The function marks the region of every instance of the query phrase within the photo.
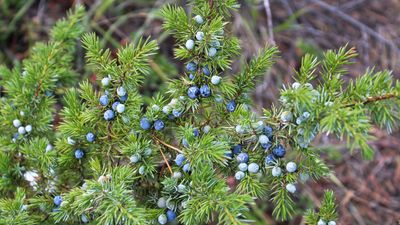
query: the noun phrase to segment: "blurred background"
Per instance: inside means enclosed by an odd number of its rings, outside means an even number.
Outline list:
[[[292,81],[294,70],[298,68],[301,57],[306,53],[312,53],[320,56],[327,49],[336,49],[347,44],[357,49],[359,56],[351,67],[344,79],[351,79],[363,74],[366,68],[385,69],[393,71],[393,76],[400,79],[400,0],[240,0],[241,9],[233,13],[230,31],[242,40],[242,53],[229,75],[241,70],[243,63],[256,53],[258,49],[266,44],[277,45],[281,51],[279,60],[258,84],[253,96],[257,111],[277,103],[280,87]],[[88,12],[84,22],[86,31],[96,32],[102,39],[105,47],[115,49],[142,36],[149,36],[159,41],[160,53],[151,61],[152,73],[140,91],[147,96],[164,88],[161,82],[178,77],[183,67],[173,56],[173,39],[161,29],[162,22],[157,13],[161,6],[170,3],[186,6],[187,1],[171,0],[46,0],[0,0],[0,63],[10,66],[17,65],[28,55],[29,49],[35,42],[47,40],[49,30],[56,20],[64,16],[70,7],[78,3],[84,4]],[[357,152],[351,154],[342,143],[322,135],[315,141],[323,150],[322,154],[334,172],[331,177],[316,183],[310,181],[301,187],[304,196],[298,196],[299,207],[297,211],[300,215],[304,209],[320,201],[324,189],[329,188],[334,190],[338,199],[340,219],[337,224],[357,224],[361,225],[378,224],[400,224],[400,132],[389,135],[384,131],[376,129],[371,131],[376,140],[369,143],[376,149],[376,157],[370,161],[363,161]],[[274,222],[271,216],[271,207],[265,199],[252,209],[254,224],[304,224],[301,216],[297,216],[290,222],[280,223]],[[93,82],[97,79],[84,65],[84,51],[79,47],[76,68],[82,75],[82,79],[88,78]]]

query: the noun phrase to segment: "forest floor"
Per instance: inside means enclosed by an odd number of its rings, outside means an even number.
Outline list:
[[[266,43],[275,44],[280,48],[280,57],[275,65],[259,84],[253,95],[258,109],[276,103],[280,88],[293,80],[294,70],[298,68],[301,56],[305,53],[313,53],[321,56],[325,49],[336,49],[346,44],[357,49],[359,56],[350,67],[345,79],[352,79],[364,73],[366,68],[374,68],[378,70],[388,69],[393,71],[393,76],[400,79],[400,0],[241,0],[241,9],[233,14],[231,28],[232,32],[242,40],[241,63],[249,58]],[[183,67],[173,59],[172,48],[173,40],[161,31],[161,21],[156,12],[163,4],[170,3],[185,4],[185,1],[163,0],[111,0],[103,1],[99,0],[65,1],[3,0],[10,3],[10,9],[4,3],[0,8],[0,53],[0,60],[9,65],[26,57],[29,48],[34,42],[47,39],[47,32],[57,19],[64,16],[68,8],[80,1],[88,8],[88,15],[85,21],[87,31],[93,31],[104,37],[104,44],[111,48],[115,48],[142,35],[151,37],[158,40],[162,54],[156,58],[152,65],[156,79],[150,79],[142,91],[146,94],[158,89],[160,81],[175,76],[181,69],[171,69],[171,62],[178,68]],[[371,133],[376,139],[370,143],[376,151],[375,159],[368,161],[363,161],[358,152],[350,153],[344,144],[330,137],[321,136],[315,141],[326,150],[323,155],[335,173],[330,178],[317,182],[309,182],[301,188],[313,202],[318,203],[325,188],[334,189],[338,200],[340,219],[337,224],[353,224],[366,225],[373,224],[392,225],[400,222],[400,135],[398,131],[390,135],[380,129],[374,129]],[[267,206],[259,224],[273,224],[270,210]],[[76,69],[83,71],[83,57],[78,57]],[[304,224],[300,216],[291,222],[282,224]],[[233,70],[237,72],[242,64],[237,63]],[[85,73],[86,78],[93,75]]]

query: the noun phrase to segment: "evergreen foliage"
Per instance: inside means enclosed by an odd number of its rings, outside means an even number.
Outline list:
[[[333,222],[338,219],[338,215],[336,211],[336,207],[334,193],[330,190],[326,190],[324,196],[324,197],[318,212],[317,212],[313,210],[308,210],[305,215],[304,217],[305,217],[306,224],[313,224],[328,223],[332,221]]]
[[[0,118],[0,149],[0,172],[1,176],[0,183],[0,194],[5,197],[15,196],[14,200],[4,200],[0,215],[3,220],[1,224],[37,224],[42,219],[49,216],[51,209],[50,201],[51,194],[54,190],[54,184],[56,177],[56,163],[57,157],[51,144],[55,138],[53,124],[54,120],[53,116],[55,111],[56,96],[63,93],[66,87],[70,86],[76,82],[77,73],[72,68],[76,43],[83,31],[80,21],[85,13],[83,7],[78,7],[69,14],[67,20],[60,20],[52,30],[49,42],[36,44],[30,51],[30,57],[23,61],[21,67],[17,66],[11,71],[4,66],[0,67],[1,80],[0,84],[5,90],[1,99]]]
[[[97,36],[92,33],[81,35],[88,65],[96,73],[101,88],[95,88],[87,81],[80,82],[79,87],[64,89],[74,83],[76,75],[72,67],[75,41],[82,33],[80,21],[84,13],[80,7],[54,27],[49,43],[36,45],[22,65],[11,70],[0,67],[1,83],[5,91],[0,110],[1,117],[0,192],[3,197],[0,203],[0,224],[163,224],[176,220],[184,224],[205,224],[213,221],[219,224],[247,224],[250,205],[255,204],[255,199],[269,199],[274,206],[273,214],[277,220],[288,220],[295,214],[297,187],[309,177],[315,181],[331,173],[311,142],[321,133],[332,134],[341,139],[345,138],[351,150],[359,148],[366,159],[373,157],[373,149],[368,145],[370,128],[375,124],[391,132],[399,123],[400,85],[391,76],[389,71],[377,72],[371,69],[357,79],[345,85],[346,67],[356,55],[355,50],[347,47],[325,53],[323,58],[305,55],[293,83],[286,85],[281,91],[280,104],[266,110],[259,116],[253,109],[249,93],[255,88],[255,83],[272,65],[278,54],[277,47],[266,46],[237,74],[231,76],[231,65],[240,53],[240,40],[229,35],[229,15],[239,7],[235,0],[191,1],[192,14],[187,14],[183,7],[165,6],[160,12],[165,21],[163,26],[176,40],[175,57],[186,64],[181,78],[168,81],[168,92],[155,94],[149,101],[139,94],[138,89],[150,71],[149,60],[158,50],[157,43],[149,38],[121,47],[114,58],[109,49],[103,49]],[[337,220],[333,191],[326,191],[320,212],[308,211],[305,218],[308,224],[317,224],[321,218],[326,222]],[[63,94],[63,108],[60,113],[62,122],[53,128],[55,95]],[[226,181],[232,177],[237,178],[234,185]],[[35,175],[29,184],[24,178]]]

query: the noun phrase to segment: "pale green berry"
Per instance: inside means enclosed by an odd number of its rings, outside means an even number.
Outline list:
[[[293,90],[294,89],[297,89],[301,87],[301,84],[297,82],[294,82],[292,85]]]
[[[257,173],[259,170],[259,165],[256,163],[250,163],[248,166],[248,171],[251,173]]]
[[[302,182],[306,182],[309,178],[309,174],[307,173],[300,173],[300,179]]]
[[[249,166],[245,163],[240,163],[238,166],[239,170],[244,172],[247,171],[248,167]]]
[[[178,192],[182,193],[185,192],[186,186],[182,184],[179,184],[177,187]]]
[[[289,111],[285,111],[281,113],[280,119],[284,122],[290,122],[293,118],[293,114]]]
[[[138,163],[136,162],[140,161],[141,158],[139,154],[135,154],[130,157],[130,161],[133,163]]]
[[[182,177],[182,173],[180,172],[174,172],[173,174],[173,178],[174,178],[178,179]]]
[[[75,140],[74,140],[70,137],[67,138],[67,143],[71,145],[74,145],[76,143]]]
[[[221,79],[221,77],[216,75],[215,75],[211,77],[211,83],[215,85],[218,85],[220,83]]]
[[[82,214],[84,215],[81,215],[81,221],[84,223],[88,223],[89,221],[86,215]]]
[[[146,156],[150,156],[152,153],[152,149],[150,148],[146,148],[144,152],[145,157]]]
[[[272,172],[272,176],[277,177],[281,175],[282,171],[283,170],[279,167],[273,167]]]
[[[165,214],[161,214],[160,216],[159,214],[158,221],[161,225],[162,223],[162,225],[167,223],[167,216]]]
[[[305,83],[304,86],[310,90],[314,89],[313,88],[313,85],[309,83]]]
[[[164,197],[160,197],[162,198],[159,198],[157,202],[157,206],[160,208],[165,208],[166,206],[166,201]]]
[[[269,138],[265,135],[260,135],[259,138],[259,143],[261,144],[265,144],[269,143]]]
[[[32,126],[30,125],[29,125],[25,126],[25,128],[26,132],[30,133],[32,130]]]
[[[243,173],[245,172],[239,171],[235,173],[235,178],[236,180],[240,180],[244,178],[245,174]]]
[[[155,111],[159,111],[160,109],[160,107],[159,106],[154,104],[153,106],[152,104],[152,109]]]
[[[329,101],[324,104],[326,107],[331,107],[335,104],[333,102]]]
[[[237,125],[235,128],[236,132],[240,134],[243,134],[245,130],[244,129],[241,125]]]
[[[164,106],[162,110],[164,112],[162,113],[169,114],[171,110],[171,109],[168,105],[166,106]]]
[[[203,132],[207,134],[211,129],[212,128],[208,125],[207,125],[203,127]]]
[[[290,163],[287,163],[286,168],[287,171],[291,173],[296,171],[297,167],[296,163],[292,162],[288,162]]]
[[[125,105],[123,104],[118,104],[116,108],[116,111],[119,113],[123,113],[125,110]]]
[[[139,174],[143,175],[145,172],[145,168],[146,167],[142,166],[140,167],[138,173],[139,171]]]
[[[191,39],[190,39],[186,41],[185,46],[188,50],[192,50],[193,49],[195,44],[193,40]]]
[[[13,122],[13,126],[17,128],[21,126],[21,121],[17,119],[14,119]]]
[[[108,86],[110,83],[110,78],[109,77],[105,77],[101,80],[102,86]]]
[[[208,56],[210,57],[214,57],[217,53],[217,52],[216,48],[212,47],[208,50]]]
[[[202,24],[204,21],[202,17],[203,16],[197,15],[194,17],[194,21],[195,20],[197,24]]]
[[[204,33],[200,31],[196,33],[196,38],[198,41],[202,41],[204,38]]]
[[[286,190],[291,193],[295,193],[296,191],[296,186],[294,184],[290,183],[286,185]]]

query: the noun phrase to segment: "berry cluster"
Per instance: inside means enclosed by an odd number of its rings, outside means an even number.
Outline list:
[[[83,158],[85,154],[83,150],[79,148],[76,148],[74,154],[76,159],[81,159]],[[94,142],[96,137],[92,132],[88,132],[86,135],[86,141],[90,143]],[[69,137],[67,139],[67,143],[70,145],[76,145],[76,141],[73,138]],[[50,144],[51,148],[53,147]],[[49,144],[47,147],[49,148]],[[47,148],[46,149],[47,151]]]
[[[130,158],[131,163],[136,164],[142,161],[144,161],[144,159],[148,158],[152,155],[152,151],[153,152],[151,148],[147,148],[142,152],[138,152],[133,154]],[[145,165],[141,165],[138,170],[139,174],[143,175],[145,173],[146,169]]]
[[[145,117],[140,120],[140,127],[144,130],[148,130],[153,126],[154,129],[158,131],[163,130],[165,126],[165,123],[160,119],[157,120],[153,122],[148,119],[148,118]]]
[[[158,217],[158,222],[161,224],[166,224],[167,222],[171,222],[175,220],[177,216],[175,212],[176,211],[170,210],[172,209],[167,209],[166,213],[164,214],[160,214]],[[160,208],[168,208],[168,199],[167,201],[164,197],[160,197],[157,202],[157,206]]]
[[[32,132],[32,125],[29,125],[23,126],[20,120],[18,119],[14,119],[13,122],[12,121],[14,127],[17,128],[17,132],[13,135],[12,141],[15,142],[19,137],[27,134],[28,133]],[[19,113],[22,115],[23,115],[23,112]]]
[[[275,163],[276,159],[282,158],[286,155],[286,150],[284,146],[280,144],[278,144],[272,149],[272,153],[268,154],[264,159],[265,164],[267,165],[271,165]],[[270,149],[272,145],[271,141],[273,137],[273,131],[272,127],[268,126],[264,126],[262,130],[263,134],[259,136],[259,142],[261,146],[266,152]]]
[[[286,170],[288,173],[292,173],[296,172],[297,168],[297,164],[293,162],[288,162],[286,165]],[[282,174],[282,168],[277,165],[275,165],[272,169],[272,176],[275,177],[280,177]],[[288,183],[286,186],[286,190],[291,193],[293,193],[296,191],[296,187],[295,184],[292,183]]]
[[[181,96],[178,98],[174,98],[166,105],[162,108],[162,112],[167,115],[168,115],[168,118],[172,120],[172,119],[179,118],[184,112],[185,107],[184,100],[186,99],[185,96]],[[159,106],[155,105],[152,106],[153,110],[157,111],[159,110]]]
[[[200,96],[204,98],[211,96],[211,91],[210,87],[206,84],[202,84],[200,87],[200,88],[197,86],[192,86],[188,88],[187,93],[188,97],[192,99],[196,99],[197,98]],[[207,71],[209,72],[203,74],[207,75],[205,74],[210,74],[208,67],[207,65],[204,69],[203,67],[203,71]]]
[[[175,220],[177,216],[177,208],[182,209],[186,208],[186,201],[181,201],[182,195],[180,194],[186,193],[188,190],[187,186],[182,182],[186,182],[184,180],[180,181],[181,183],[178,182],[179,179],[182,178],[183,174],[190,175],[191,169],[190,163],[184,155],[185,154],[177,154],[174,161],[177,167],[182,169],[183,173],[178,171],[173,172],[171,178],[167,178],[167,180],[173,180],[171,188],[168,188],[169,184],[165,186],[166,192],[169,192],[170,197],[167,198],[165,197],[158,198],[157,205],[160,208],[167,208],[165,215],[164,213],[159,215],[158,220],[159,224],[164,224]],[[199,128],[193,128],[192,133],[192,137],[196,138],[200,137],[201,133]],[[202,130],[202,132],[207,133],[210,131],[211,127],[207,125],[205,125]],[[184,138],[182,141],[183,146],[187,148],[189,147],[189,142]],[[177,207],[177,202],[175,201],[180,201],[180,206]]]
[[[212,39],[208,48],[206,51],[206,55],[211,58],[215,57],[217,54],[218,50],[221,46],[220,42],[216,39]],[[194,49],[196,44],[194,40],[192,39],[188,39],[185,44],[185,46],[188,50],[192,50]],[[195,39],[199,42],[203,41],[205,37],[205,36],[204,32],[200,31],[197,31],[195,35]],[[203,24],[204,22],[203,18],[199,15],[196,15],[194,18],[195,22],[199,25]]]
[[[277,165],[281,162],[277,160],[284,157],[286,153],[286,150],[284,146],[280,144],[275,144],[271,151],[270,150],[273,145],[272,141],[274,132],[271,126],[266,125],[266,127],[262,121],[260,121],[253,126],[253,130],[246,126],[238,125],[235,127],[235,131],[240,135],[247,133],[256,132],[261,132],[258,136],[258,143],[265,152],[270,152],[264,159],[265,165],[268,166],[272,166],[272,176],[277,177],[281,176],[283,171],[281,167]],[[242,144],[238,144],[233,147],[231,152],[225,155],[231,158],[236,155],[236,160],[238,164],[238,170],[235,174],[235,178],[238,180],[242,180],[245,176],[246,171],[251,174],[255,174],[259,171],[260,167],[257,163],[249,163],[249,155],[241,150],[243,149]],[[297,171],[297,164],[294,162],[288,162],[286,165],[286,169],[287,173],[293,173]],[[286,190],[291,193],[293,193],[296,191],[296,187],[294,183],[287,183],[286,186]],[[285,115],[291,117],[291,114],[287,113]]]
[[[182,154],[178,154],[175,159],[175,162],[178,167],[182,167],[182,170],[187,173],[190,172],[190,164],[189,162],[185,162],[187,161],[185,156]]]
[[[200,62],[201,60],[197,61],[191,61],[186,64],[186,69],[188,73],[189,80],[193,81],[192,85],[187,89],[187,94],[190,99],[205,98],[211,96],[212,92],[209,83],[215,86],[219,85],[222,79],[219,75],[211,75],[214,73],[206,62]],[[198,26],[199,31],[194,34],[194,38],[187,40],[185,44],[186,49],[192,53],[196,56],[201,58],[202,52],[196,52],[196,45],[202,50],[204,45],[206,53],[205,55],[206,61],[218,56],[218,52],[222,47],[220,42],[217,37],[218,34],[220,36],[224,34],[223,30],[219,31],[216,35],[207,35],[201,30],[201,26],[204,22],[203,18],[199,15],[194,17],[194,20]],[[236,104],[235,100],[229,100],[226,105],[226,109],[229,113],[235,111],[237,105]],[[221,96],[215,95],[215,100],[218,102],[223,102]]]
[[[280,116],[281,121],[285,123],[290,123],[292,122],[298,126],[297,131],[298,136],[296,137],[298,145],[302,148],[307,148],[314,139],[319,130],[318,124],[314,122],[311,114],[307,111],[302,111],[299,115],[295,115],[290,111],[283,111]],[[311,102],[314,103],[317,101],[320,96],[320,92],[314,89],[311,83],[301,84],[295,81],[292,85],[292,90],[297,90],[303,88],[311,92],[312,97]],[[290,101],[286,96],[282,96],[280,99],[283,104],[289,105]],[[324,103],[326,107],[330,107],[334,104],[329,101]],[[306,135],[304,130],[313,130]]]
[[[232,152],[233,154],[237,154],[236,159],[238,166],[239,172],[238,170],[235,174],[235,178],[238,180],[240,180],[244,178],[245,176],[245,172],[248,172],[252,174],[255,174],[259,172],[260,167],[257,163],[251,162],[253,163],[248,164],[249,160],[249,157],[247,153],[241,152],[242,151],[242,147],[241,145],[237,145],[233,148]]]
[[[123,103],[127,101],[128,96],[127,92],[123,86],[121,86],[116,89],[116,93],[117,99],[111,98],[115,101],[112,101],[111,103],[109,95],[111,95],[108,90],[105,90],[105,94],[100,97],[99,102],[101,106],[108,107],[105,111],[103,116],[106,121],[110,121],[114,119],[115,115],[115,111],[116,112],[120,114],[124,113],[125,109],[125,105]],[[105,88],[109,86],[111,81],[111,77],[109,76],[104,78],[100,81]],[[109,107],[110,103],[111,105],[111,110]]]
[[[157,202],[157,206],[160,208],[166,209],[166,213],[160,214],[158,217],[158,222],[161,224],[166,224],[167,222],[171,222],[175,220],[177,216],[177,208],[182,209],[186,207],[186,201],[182,201],[181,198],[183,193],[187,192],[187,188],[185,184],[181,183],[178,183],[178,181],[183,175],[180,171],[175,171],[172,175],[172,180],[173,180],[172,184],[172,188],[165,187],[167,192],[170,197],[160,197]],[[180,168],[186,173],[190,173],[190,165],[187,161],[186,157],[182,154],[178,154],[175,159],[175,164]],[[176,206],[176,198],[180,199],[181,203],[179,207]],[[170,177],[166,180],[171,179]]]

